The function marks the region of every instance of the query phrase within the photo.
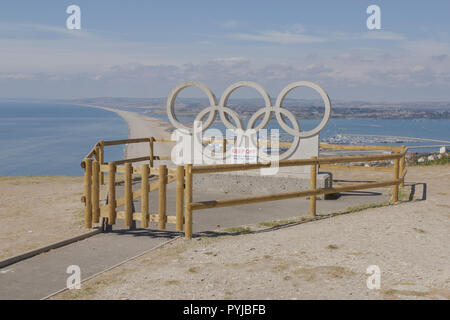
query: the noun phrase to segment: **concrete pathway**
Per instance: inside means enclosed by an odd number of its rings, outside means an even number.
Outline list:
[[[118,223],[110,233],[103,233],[58,249],[53,250],[4,268],[0,270],[0,299],[40,299],[52,293],[65,288],[68,275],[66,271],[69,265],[80,265],[83,280],[84,279],[125,260],[157,246],[170,239],[183,234],[175,232],[173,224],[167,224],[167,230],[156,230],[156,224],[151,222],[150,227],[155,229],[139,229],[139,224],[135,230],[126,229]],[[309,203],[308,199],[292,199],[288,200],[238,206],[231,208],[217,208],[198,211],[194,211],[194,233],[209,231],[237,226],[281,219],[304,215],[308,215]],[[387,199],[385,195],[373,191],[371,192],[356,192],[344,194],[337,200],[323,200],[317,201],[317,207],[318,213],[330,212],[365,203],[381,202]],[[244,196],[233,194],[217,194],[213,192],[198,194],[194,193],[194,201],[221,199]],[[175,215],[175,183],[170,183],[168,187],[167,215]],[[150,197],[150,204],[151,212],[157,212],[157,192],[151,192]],[[135,201],[136,212],[140,211],[140,201]],[[132,188],[140,188],[138,184]]]

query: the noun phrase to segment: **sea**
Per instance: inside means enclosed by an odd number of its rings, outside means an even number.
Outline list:
[[[84,157],[99,140],[127,139],[128,135],[128,128],[124,120],[115,113],[99,109],[72,104],[68,104],[0,101],[0,176],[34,176],[49,175],[80,176],[84,174],[80,164]],[[432,119],[414,120],[340,119],[331,119],[321,133],[321,141],[329,143],[384,145],[405,145],[411,147],[429,145],[440,145],[445,143],[434,141],[423,141],[409,138],[429,139],[448,142],[450,138],[450,120],[436,120]],[[105,148],[105,161],[123,159],[124,145]],[[302,131],[312,130],[321,120],[299,120]],[[123,109],[137,112],[166,121],[168,116],[147,113],[143,108],[127,108]],[[440,148],[420,149],[410,149],[422,153],[436,152]],[[279,125],[276,120],[271,120],[267,129],[278,129]],[[280,129],[280,140],[289,142],[289,136]],[[192,122],[193,117],[179,117],[180,121],[187,123]],[[212,127],[224,130],[223,125],[218,121]]]
[[[124,120],[115,113],[96,108],[67,104],[20,102],[0,102],[0,176],[38,176],[47,175],[80,176],[84,174],[80,164],[85,156],[99,140],[125,139],[128,135],[128,128]],[[123,145],[113,148],[109,148],[105,154],[105,160],[114,160],[123,158]]]

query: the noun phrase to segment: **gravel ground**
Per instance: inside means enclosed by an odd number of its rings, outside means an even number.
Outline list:
[[[409,167],[407,182],[426,183],[426,200],[405,201],[399,204],[365,210],[283,227],[265,229],[260,226],[250,226],[253,232],[249,234],[201,237],[191,241],[181,239],[83,283],[81,290],[71,290],[61,294],[55,299],[450,299],[450,270],[449,265],[450,235],[450,166]],[[372,265],[377,265],[381,272],[381,289],[368,289],[366,283],[368,276],[366,269]],[[417,184],[415,197],[421,199],[423,195],[423,185]],[[341,173],[346,179],[357,178],[357,173]]]

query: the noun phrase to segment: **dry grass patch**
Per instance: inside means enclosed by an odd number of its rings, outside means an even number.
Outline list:
[[[251,228],[249,227],[231,227],[226,229],[223,231],[229,233],[234,234],[247,234],[252,232]]]
[[[266,227],[275,227],[279,226],[286,225],[298,222],[300,220],[294,219],[288,219],[284,220],[280,220],[263,222],[259,223],[259,226]]]
[[[198,273],[199,267],[192,267],[188,269],[188,272],[191,273]]]

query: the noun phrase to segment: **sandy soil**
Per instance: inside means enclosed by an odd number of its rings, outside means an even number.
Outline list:
[[[182,239],[114,269],[84,283],[81,290],[72,290],[59,295],[55,299],[450,299],[450,270],[449,265],[450,243],[450,165],[430,167],[410,167],[406,181],[417,183],[426,183],[426,199],[366,210],[286,227],[264,230],[256,226],[253,233],[237,236],[201,237],[191,241]],[[369,265],[378,265],[381,271],[381,289],[367,289],[366,281],[369,276],[366,272]],[[422,199],[423,194],[423,184],[416,186],[416,198]],[[342,173],[348,180],[356,174]]]
[[[80,200],[83,192],[83,177],[0,177],[0,260],[87,232],[83,227],[84,207]],[[95,106],[110,111],[118,113],[127,123],[130,129],[129,134],[130,138],[155,136],[168,138],[170,133],[166,130],[170,125],[157,119],[137,114],[137,113]],[[130,144],[126,150],[126,157],[131,158],[148,155],[148,143],[142,144]],[[161,144],[154,146],[158,155],[170,155],[170,144]],[[106,193],[103,185],[101,195]]]
[[[83,205],[80,200],[83,190],[83,177],[0,177],[0,259],[16,255],[51,243],[69,238],[86,232],[83,226]]]

